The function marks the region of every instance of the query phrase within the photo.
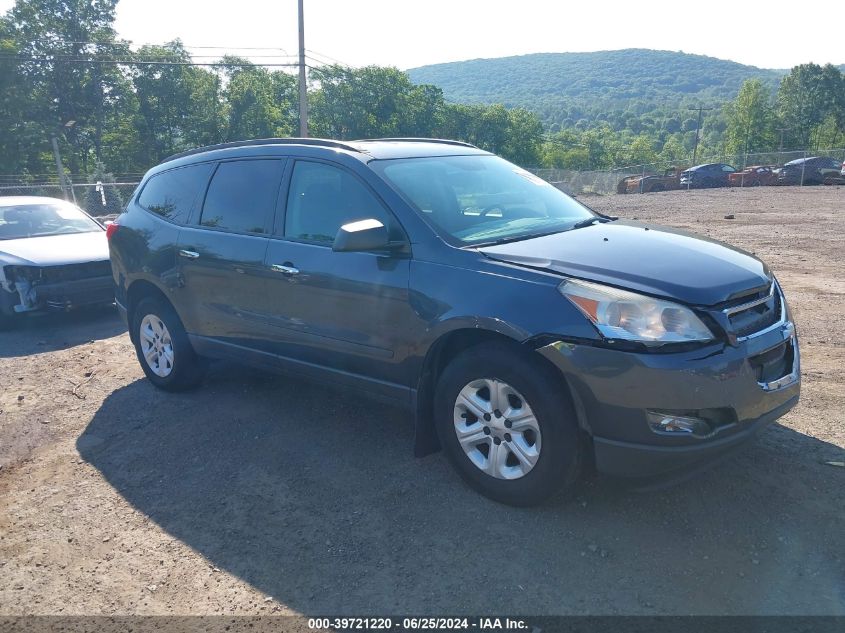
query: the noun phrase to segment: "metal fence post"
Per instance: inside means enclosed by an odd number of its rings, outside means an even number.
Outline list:
[[[800,186],[804,187],[804,180],[806,164],[807,153],[804,149],[803,156],[802,166],[801,179]]]

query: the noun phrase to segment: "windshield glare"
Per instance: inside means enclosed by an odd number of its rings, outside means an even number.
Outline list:
[[[37,237],[53,235],[91,232],[102,230],[98,224],[76,207],[58,200],[56,203],[40,203],[5,206],[0,206],[0,240],[4,240]]]
[[[496,156],[473,155],[400,159],[374,161],[371,165],[416,207],[423,217],[451,242],[461,245],[470,245],[524,238],[568,230],[578,223],[596,216],[585,207],[542,179]]]

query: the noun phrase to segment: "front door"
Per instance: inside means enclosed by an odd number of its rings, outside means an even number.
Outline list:
[[[277,328],[274,344],[276,353],[329,371],[337,379],[386,396],[404,399],[409,396],[409,378],[402,373],[402,361],[406,354],[409,331],[418,320],[409,304],[409,256],[364,252],[344,253],[331,251],[332,242],[340,226],[359,219],[376,218],[389,228],[392,239],[404,239],[404,234],[393,216],[371,190],[353,174],[340,166],[317,161],[296,161],[292,170],[283,222],[277,222],[277,239],[270,239],[265,264],[274,275],[268,281],[268,297]]]

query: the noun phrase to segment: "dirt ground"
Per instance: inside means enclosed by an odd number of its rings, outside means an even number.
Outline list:
[[[530,510],[498,506],[465,488],[440,454],[417,460],[412,455],[412,427],[407,413],[320,386],[219,363],[199,390],[181,396],[156,392],[143,377],[122,324],[112,310],[36,318],[0,337],[0,614],[479,614],[845,614],[845,469],[824,463],[845,460],[845,187],[815,187],[701,191],[584,198],[597,210],[688,229],[741,246],[767,260],[785,288],[797,322],[802,347],[803,389],[801,404],[740,455],[681,486],[644,495],[603,477],[582,482],[573,498]]]

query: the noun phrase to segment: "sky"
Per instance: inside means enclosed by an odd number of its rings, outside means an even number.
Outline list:
[[[817,10],[808,11],[802,3],[781,3],[710,0],[690,3],[605,0],[575,3],[547,0],[305,0],[306,46],[314,60],[342,62],[351,66],[390,65],[405,69],[432,63],[543,52],[572,52],[637,48],[650,48],[702,54],[765,68],[788,68],[804,62],[845,64],[845,39],[842,19],[823,19]],[[226,51],[251,58],[256,62],[288,62],[294,59],[263,56],[297,54],[297,0],[237,0],[233,3],[210,0],[119,0],[116,25],[118,34],[136,44],[159,43],[179,38],[188,46],[223,47],[219,49],[193,49],[194,54],[213,55]],[[0,12],[14,5],[14,1],[0,0]],[[273,47],[281,50],[247,50],[239,47]]]

